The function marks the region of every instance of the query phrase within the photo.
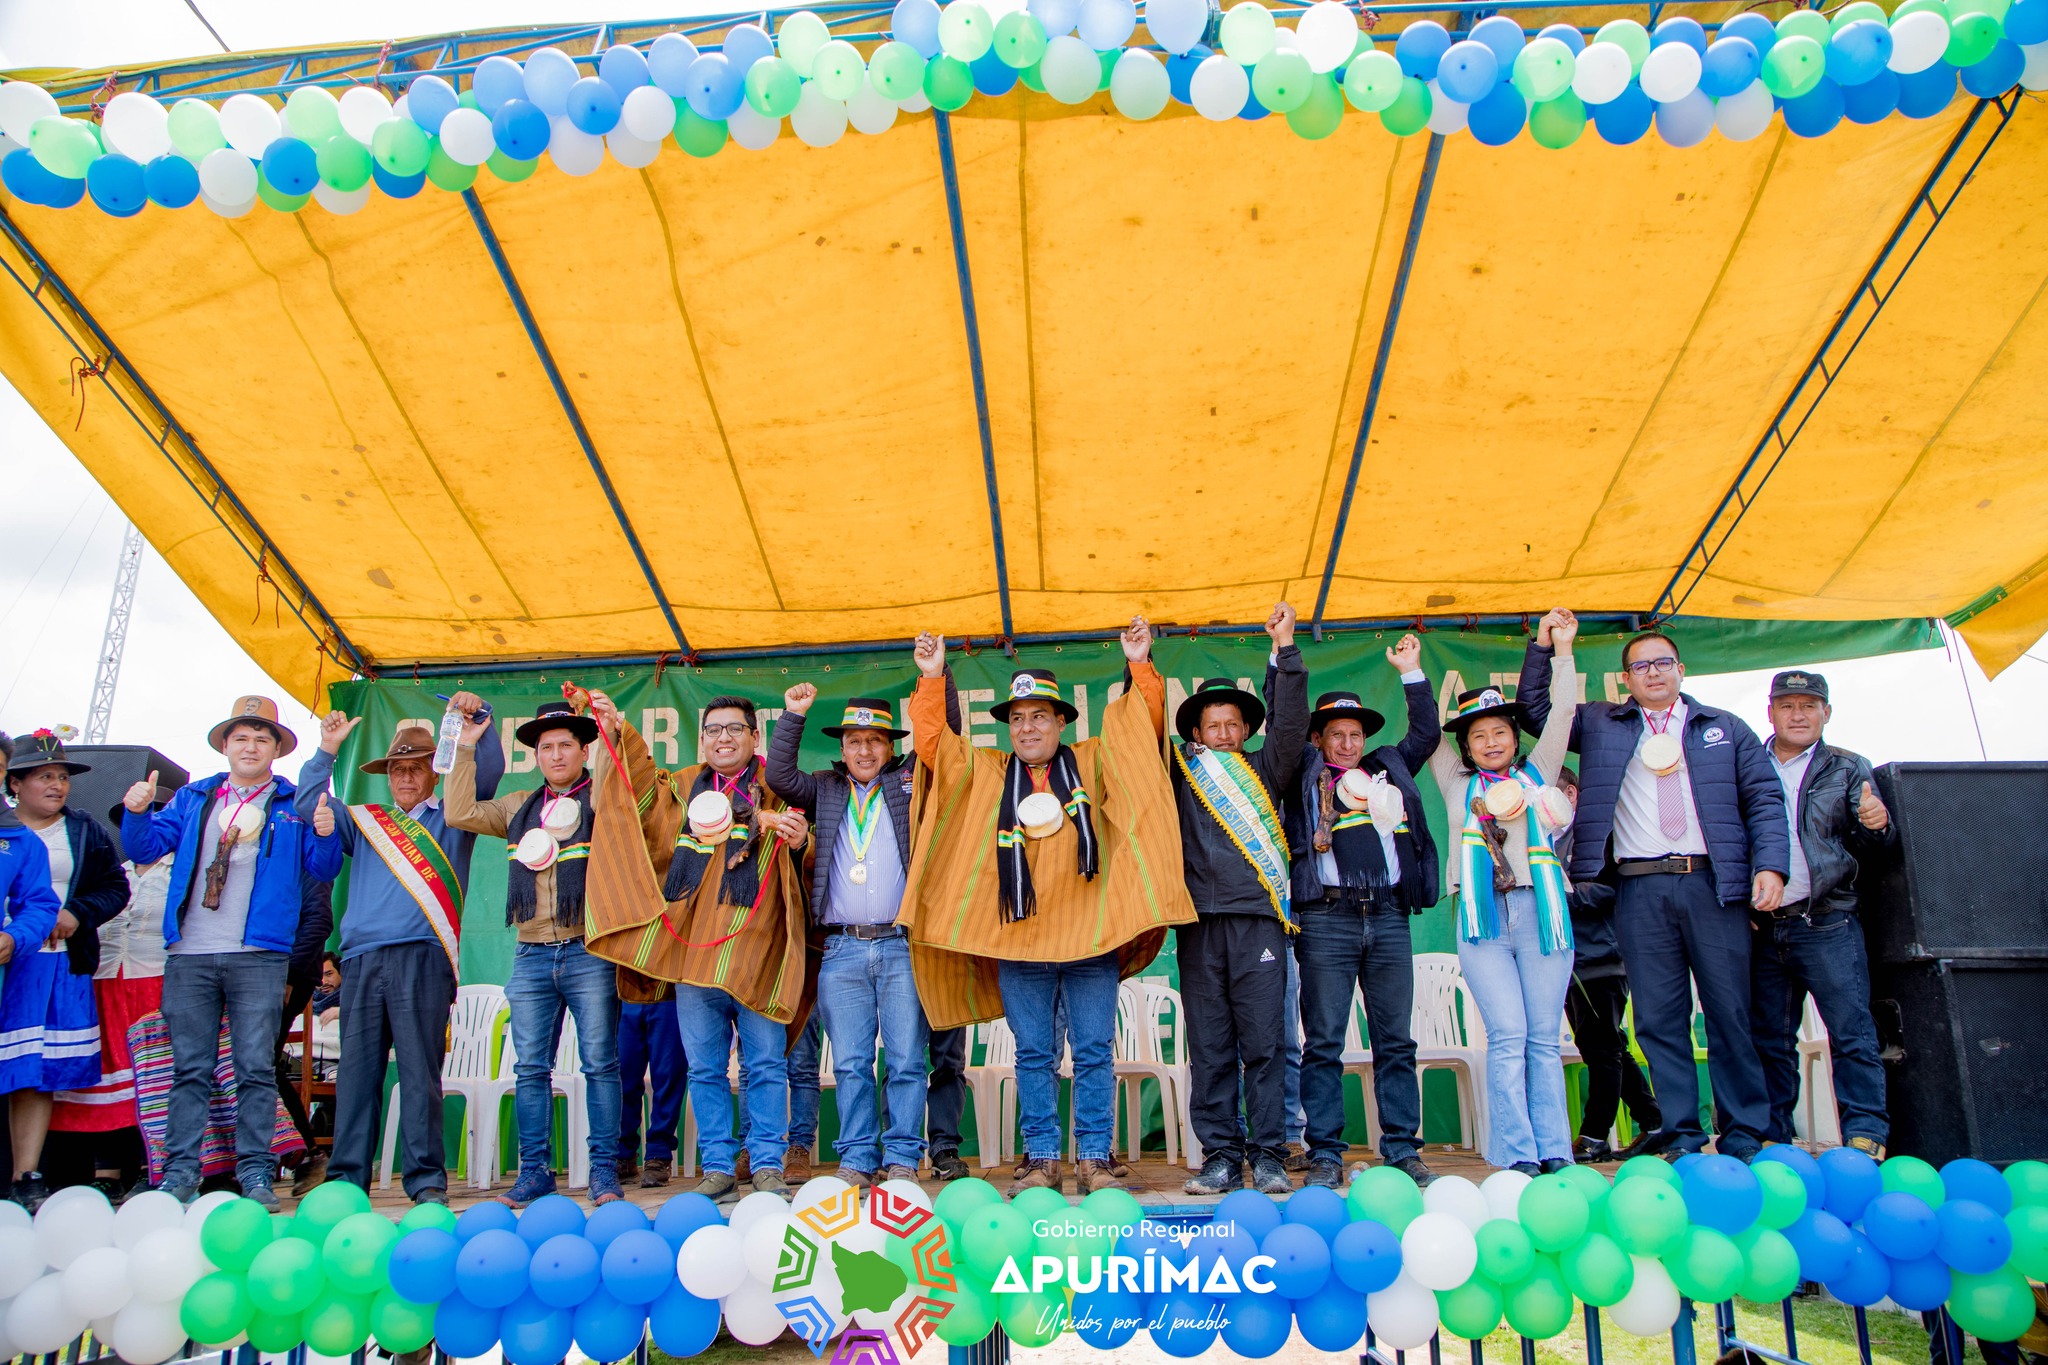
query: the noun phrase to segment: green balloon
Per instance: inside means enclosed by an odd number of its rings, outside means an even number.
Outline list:
[[[1072,1211],[1072,1207],[1058,1190],[1046,1187],[1038,1187],[1021,1192],[1009,1202],[1009,1207],[1024,1217],[1027,1223],[1035,1228],[1038,1223],[1065,1219]]]
[[[316,154],[316,162],[321,180],[336,190],[352,191],[361,187],[371,179],[374,163],[369,149],[346,134],[335,134],[320,145]]]
[[[1557,1174],[1572,1183],[1588,1201],[1592,1219],[1597,1222],[1603,1218],[1606,1201],[1612,1191],[1612,1184],[1601,1172],[1589,1165],[1573,1164],[1562,1169]]]
[[[1713,1229],[1696,1225],[1688,1228],[1676,1249],[1662,1258],[1681,1294],[1703,1303],[1717,1303],[1732,1298],[1742,1283],[1747,1270],[1743,1255],[1732,1239]]]
[[[1308,99],[1286,115],[1290,127],[1297,135],[1309,140],[1320,140],[1333,134],[1341,124],[1344,108],[1344,100],[1335,81],[1330,75],[1312,75]]]
[[[1224,16],[1219,29],[1219,40],[1225,54],[1241,65],[1252,65],[1276,48],[1276,25],[1270,11],[1259,5],[1239,3],[1231,6]]]
[[[1632,19],[1615,19],[1603,24],[1593,37],[1593,42],[1607,42],[1620,46],[1628,53],[1633,70],[1639,73],[1652,47],[1650,34],[1643,25]]]
[[[964,63],[976,61],[991,49],[993,38],[993,22],[985,9],[971,0],[953,0],[942,10],[937,37],[942,53]]]
[[[1048,39],[1043,25],[1035,16],[1020,10],[1005,15],[995,26],[994,50],[1001,62],[1015,70],[1038,63],[1046,48]]]
[[[1398,61],[1391,53],[1368,51],[1353,58],[1346,69],[1344,80],[1344,93],[1355,109],[1367,113],[1379,113],[1391,107],[1403,91],[1403,75]]]
[[[1853,2],[1843,7],[1830,16],[1830,32],[1838,32],[1849,23],[1867,19],[1883,24],[1889,23],[1889,17],[1883,7],[1872,0],[1853,0]]]
[[[201,1278],[188,1289],[180,1305],[181,1326],[188,1336],[203,1345],[220,1346],[247,1329],[253,1309],[245,1285],[240,1276],[216,1272]]]
[[[1352,59],[1376,49],[1370,34],[1361,29],[1357,35]]]
[[[1404,77],[1395,101],[1379,113],[1382,125],[1389,132],[1397,136],[1409,136],[1420,132],[1426,128],[1432,109],[1432,97],[1428,86],[1415,77]]]
[[[1675,1186],[1651,1179],[1618,1180],[1607,1206],[1607,1217],[1614,1239],[1631,1255],[1658,1257],[1677,1246],[1686,1233],[1688,1217],[1682,1196]]]
[[[388,1286],[379,1292],[371,1303],[369,1313],[370,1332],[387,1352],[398,1355],[422,1348],[433,1340],[435,1305],[409,1302]],[[903,1240],[891,1237],[888,1241],[895,1242]]]
[[[855,94],[865,79],[865,64],[858,49],[844,39],[831,39],[821,48],[814,58],[811,80],[818,85],[820,93],[831,99],[843,101]]]
[[[1796,36],[1808,37],[1824,46],[1831,35],[1831,27],[1827,16],[1817,9],[1797,9],[1778,21],[1776,25],[1779,41]]]
[[[1987,14],[2002,24],[2012,0],[1950,0],[1950,7],[1953,13],[1959,17],[1966,14],[1977,13]]]
[[[1421,1215],[1424,1209],[1421,1192],[1411,1177],[1393,1166],[1382,1165],[1370,1168],[1353,1180],[1348,1189],[1347,1198],[1353,1218],[1366,1218],[1382,1223],[1398,1237],[1413,1219]]]
[[[1627,1179],[1641,1177],[1652,1178],[1675,1187],[1681,1182],[1670,1164],[1656,1156],[1645,1154],[1630,1158],[1618,1168],[1615,1177],[1616,1184]]]
[[[1560,39],[1539,37],[1523,47],[1513,60],[1511,82],[1532,106],[1557,98],[1570,89],[1575,73],[1575,55]]]
[[[1607,1308],[1625,1297],[1633,1285],[1634,1271],[1633,1262],[1617,1243],[1605,1235],[1591,1234],[1560,1254],[1559,1265],[1566,1285],[1578,1299],[1591,1306]]]
[[[387,1267],[390,1250],[399,1235],[397,1226],[384,1216],[372,1212],[350,1215],[329,1231],[323,1245],[322,1268],[329,1282],[342,1294],[370,1296],[388,1285]]]
[[[953,112],[964,106],[974,93],[972,73],[967,63],[945,54],[931,60],[925,67],[923,82],[924,92],[933,106],[947,112]]]
[[[209,1261],[224,1271],[236,1274],[246,1272],[255,1256],[273,1240],[272,1226],[268,1215],[261,1205],[250,1199],[238,1198],[213,1209],[202,1225],[200,1239],[202,1249]]]
[[[283,113],[292,136],[315,145],[343,132],[337,99],[325,89],[317,86],[301,86],[291,92],[285,102]]]
[[[1892,13],[1892,23],[1911,13],[1928,10],[1939,14],[1945,22],[1952,22],[1951,12],[1944,0],[1906,0]]]
[[[1311,80],[1314,74],[1306,58],[1296,51],[1276,49],[1259,59],[1252,71],[1252,88],[1261,105],[1274,112],[1285,114],[1299,108],[1309,97]]]
[[[1478,1252],[1476,1272],[1497,1285],[1511,1285],[1524,1279],[1531,1273],[1535,1260],[1534,1244],[1520,1224],[1507,1219],[1492,1219],[1482,1224],[1475,1236]]]
[[[395,176],[406,177],[418,174],[426,169],[432,153],[432,144],[426,132],[412,120],[394,118],[379,124],[372,135],[371,151],[376,162],[388,173]],[[323,1184],[312,1192],[302,1204],[302,1208],[329,1185]],[[328,1184],[345,1184],[349,1182],[328,1182]]]
[[[1825,74],[1825,51],[1822,43],[1804,35],[1782,36],[1765,57],[1761,77],[1767,89],[1781,99],[1793,99],[1813,89]],[[1800,11],[1809,14],[1814,11]]]
[[[291,1214],[279,1212],[270,1215],[273,1240],[293,1234],[295,1222]],[[311,1234],[302,1228],[298,1235],[312,1241]]]
[[[1122,53],[1122,49],[1113,49],[1097,53],[1100,72],[1097,89],[1098,94],[1110,90],[1115,66]]]
[[[2048,1206],[2033,1204],[2015,1207],[2005,1218],[2012,1238],[2012,1247],[2007,1264],[2033,1280],[2048,1280]]]
[[[417,1204],[396,1224],[401,1233],[428,1228],[435,1228],[452,1232],[457,1222],[457,1217],[447,1205],[431,1201]]]
[[[2035,1301],[2026,1279],[2018,1270],[2009,1265],[1987,1275],[1953,1274],[1951,1292],[1946,1307],[1964,1332],[1988,1341],[2013,1342],[2033,1325],[2035,1312]]]
[[[1119,1234],[1126,1229],[1135,1230],[1144,1218],[1142,1207],[1130,1192],[1113,1187],[1099,1190],[1083,1199],[1080,1205],[1081,1212],[1089,1220],[1113,1229]]]
[[[1586,1235],[1590,1218],[1590,1206],[1584,1194],[1569,1180],[1559,1174],[1536,1177],[1523,1189],[1518,1206],[1518,1217],[1538,1251],[1558,1252],[1574,1244]]]
[[[1483,1276],[1477,1274],[1453,1290],[1437,1291],[1442,1327],[1453,1335],[1468,1341],[1482,1340],[1501,1323],[1504,1307],[1501,1292]]]
[[[922,89],[926,59],[908,43],[892,41],[876,49],[869,63],[869,78],[879,92],[894,103],[914,97]]]
[[[1763,1228],[1780,1230],[1790,1225],[1806,1210],[1807,1192],[1804,1180],[1790,1167],[1778,1161],[1758,1161],[1751,1168],[1762,1190],[1763,1200],[1758,1222]]]
[[[518,183],[531,177],[537,168],[538,158],[530,160],[517,160],[508,156],[501,150],[495,150],[484,165],[500,180],[507,183]],[[415,1213],[421,1208],[443,1206],[431,1205],[421,1205],[416,1208]],[[452,1230],[453,1225],[452,1216],[446,1230]],[[429,1226],[442,1226],[437,1223]]]
[[[744,84],[746,102],[757,112],[765,117],[777,119],[785,117],[795,109],[801,95],[802,81],[793,67],[780,57],[769,56],[758,59],[747,69]]]
[[[1946,1190],[1938,1171],[1923,1159],[1911,1156],[1895,1156],[1886,1160],[1880,1167],[1882,1187],[1885,1193],[1900,1192],[1911,1194],[1937,1209],[1946,1201]]]
[[[728,136],[726,123],[722,120],[710,120],[699,115],[683,101],[677,100],[677,118],[673,135],[678,146],[693,157],[706,158],[713,156],[725,145]]]
[[[304,1339],[302,1314],[272,1314],[257,1312],[250,1317],[247,1328],[249,1344],[262,1353],[283,1353],[300,1344]]]
[[[29,147],[36,160],[50,173],[68,179],[83,179],[91,163],[100,153],[99,143],[89,126],[77,120],[56,116],[37,119],[29,130]]]
[[[1561,1334],[1572,1321],[1575,1303],[1553,1256],[1539,1255],[1529,1278],[1507,1288],[1504,1297],[1504,1315],[1509,1325],[1520,1334],[1535,1340],[1544,1340]]]
[[[1785,1298],[1796,1290],[1801,1278],[1798,1254],[1788,1239],[1779,1232],[1768,1227],[1753,1226],[1734,1240],[1743,1257],[1744,1271],[1738,1290],[1740,1296],[1753,1302],[1771,1303]],[[1780,1163],[1758,1163],[1760,1167]]]
[[[457,194],[472,187],[478,176],[478,167],[459,163],[450,158],[435,139],[426,169],[427,179],[440,189]]]
[[[296,213],[310,201],[311,193],[292,195],[276,189],[266,178],[259,177],[258,199],[269,207],[277,211],[287,213]]]
[[[2048,1205],[2048,1162],[2030,1159],[2015,1162],[2005,1169],[2004,1175],[2017,1206]]]
[[[965,1264],[985,1281],[992,1282],[1008,1259],[1015,1257],[1021,1266],[1027,1265],[1035,1241],[1029,1218],[1013,1205],[994,1204],[972,1208],[960,1220],[960,1243],[964,1250]]]
[[[1042,94],[1047,92],[1043,77],[1042,63],[1035,63],[1019,70],[1018,74],[1019,82],[1028,89]]]
[[[366,1297],[331,1293],[323,1296],[304,1316],[305,1340],[312,1351],[325,1355],[346,1357],[365,1344],[370,1332],[370,1300]]]
[[[936,1335],[949,1346],[971,1346],[985,1339],[996,1323],[996,1297],[986,1289],[961,1279],[953,1296],[953,1308],[936,1323]]]
[[[168,114],[167,129],[173,147],[179,154],[196,163],[209,153],[227,146],[220,124],[217,110],[205,101],[189,97],[175,102]]]
[[[320,1267],[321,1251],[309,1241],[294,1236],[280,1238],[263,1248],[249,1265],[247,1283],[252,1306],[258,1314],[296,1317],[317,1302],[326,1286]]]
[[[1952,25],[1949,44],[1943,55],[1944,60],[1958,68],[1973,65],[1989,56],[2003,35],[2001,23],[1989,14],[1973,13],[1958,16]]]
[[[1529,124],[1533,140],[1540,146],[1553,150],[1560,150],[1573,144],[1582,134],[1588,120],[1582,100],[1569,91],[1555,98],[1535,105],[1530,111]],[[1581,1166],[1573,1166],[1572,1170],[1587,1169]]]
[[[998,1296],[998,1317],[1006,1333],[1013,1342],[1027,1347],[1038,1348],[1049,1344],[1064,1331],[1069,1311],[1064,1292],[1045,1293],[1010,1293]]]
[[[1001,1193],[986,1180],[970,1176],[948,1183],[935,1198],[933,1206],[939,1217],[949,1222],[957,1222],[979,1207],[1003,1203]]]

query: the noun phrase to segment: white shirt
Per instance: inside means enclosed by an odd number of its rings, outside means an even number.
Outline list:
[[[125,978],[131,980],[164,976],[166,953],[163,931],[164,910],[174,859],[168,856],[137,871],[132,863],[124,864],[131,888],[131,902],[120,914],[99,928],[101,955],[95,979]]]
[[[1790,761],[1779,761],[1775,744],[1769,744],[1768,749],[1782,785],[1788,814],[1791,849],[1790,872],[1782,897],[1782,904],[1788,905],[1810,898],[1811,876],[1801,841],[1800,791],[1811,764],[1816,745],[1809,745]]]
[[[1703,856],[1708,852],[1684,760],[1676,774],[1684,797],[1685,831],[1675,839],[1662,834],[1658,806],[1658,778],[1640,759],[1641,745],[1655,732],[1650,725],[1652,714],[1646,710],[1638,745],[1624,769],[1614,821],[1613,840],[1614,855],[1617,859],[1656,858],[1674,854]],[[1677,700],[1669,710],[1669,725],[1661,728],[1675,737],[1682,736],[1687,710],[1683,700]]]
[[[74,871],[74,862],[67,831],[67,822],[60,816],[49,825],[35,831],[48,848],[50,867],[50,884],[62,902],[68,903],[68,894]],[[43,952],[68,952],[66,940],[53,943],[47,938],[41,948]]]

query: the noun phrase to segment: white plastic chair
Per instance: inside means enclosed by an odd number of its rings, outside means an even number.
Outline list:
[[[478,1188],[488,1188],[495,1176],[496,1156],[495,1141],[487,1153],[479,1136],[484,1126],[482,1112],[487,1102],[491,1113],[490,1129],[495,1133],[498,1098],[513,1088],[509,1074],[501,1085],[494,1073],[492,1043],[498,1020],[510,1014],[503,988],[496,985],[459,986],[450,1016],[448,1049],[444,1057],[441,1080],[443,1095],[460,1095],[464,1101],[465,1139],[468,1143],[472,1182]],[[394,1085],[388,1097],[380,1162],[380,1188],[392,1187],[400,1122],[401,1086]]]
[[[1173,1109],[1164,1116],[1167,1124],[1179,1127],[1181,1149],[1189,1170],[1200,1170],[1206,1153],[1192,1123],[1184,1006],[1180,993],[1159,978],[1138,978],[1136,983],[1144,993],[1143,1021],[1151,1033],[1150,1049],[1173,1081]]]
[[[1006,1086],[1013,1086],[1015,1081],[1015,1039],[1004,1019],[998,1018],[975,1026],[969,1041],[971,1057],[978,1043],[982,1053],[982,1061],[966,1067],[965,1080],[973,1093],[980,1158],[984,1166],[1001,1165],[1012,1144],[1009,1132],[1004,1127],[1003,1095]]]
[[[1145,982],[1133,980],[1120,984],[1116,1025],[1114,1073],[1125,1118],[1128,1157],[1135,1163],[1141,1156],[1143,1111],[1142,1106],[1143,1082],[1149,1078],[1158,1084],[1161,1096],[1164,1138],[1168,1163],[1180,1160],[1179,1103],[1176,1074],[1160,1053],[1158,1034],[1158,1004]]]
[[[1366,1009],[1359,985],[1354,981],[1351,1007],[1348,1013],[1344,1046],[1341,1056],[1341,1073],[1357,1076],[1361,1085],[1363,1108],[1368,1130],[1367,1143],[1369,1148],[1378,1149],[1381,1132],[1377,1112],[1372,1053],[1367,1038]]]
[[[1832,1073],[1832,1049],[1830,1035],[1810,993],[1805,999],[1797,1044],[1801,1082],[1797,1113],[1803,1120],[1801,1135],[1814,1147],[1840,1146],[1842,1141]]]
[[[1415,994],[1410,1028],[1417,1044],[1417,1085],[1429,1069],[1451,1070],[1456,1081],[1463,1143],[1477,1150],[1479,1136],[1487,1131],[1484,1073],[1486,1055],[1484,1029],[1479,1012],[1462,977],[1456,954],[1424,953],[1414,955]]]
[[[587,1087],[581,1067],[577,1032],[573,1014],[564,1011],[560,1041],[551,1077],[551,1091],[564,1097],[566,1101],[565,1155],[568,1174],[567,1187],[576,1188],[588,1186],[590,1177],[588,1142]]]

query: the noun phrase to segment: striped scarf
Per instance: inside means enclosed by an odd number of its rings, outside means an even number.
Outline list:
[[[1017,807],[1033,790],[1029,765],[1012,755],[1006,767],[1005,786],[997,824],[1000,917],[1006,923],[1019,921],[1036,913],[1036,895],[1026,854],[1029,837],[1018,822]],[[1072,747],[1062,743],[1048,766],[1049,787],[1073,823],[1077,837],[1077,872],[1083,879],[1092,880],[1099,870],[1099,848],[1092,818],[1092,802],[1081,782]]]
[[[1529,790],[1521,818],[1526,822],[1527,856],[1538,912],[1539,946],[1544,955],[1574,948],[1564,872],[1538,814],[1537,796],[1543,785],[1539,776],[1519,762],[1506,775],[1475,771],[1467,778],[1460,848],[1458,931],[1461,941],[1474,942],[1501,937],[1503,930],[1497,895],[1516,886],[1505,852],[1505,829],[1484,809],[1483,798],[1486,788],[1501,781],[1517,781]]]
[[[715,844],[697,839],[686,816],[680,827],[662,893],[668,902],[684,901],[693,896],[714,859],[722,855],[724,863],[719,893],[720,904],[752,906],[759,890],[764,851],[771,842],[757,837],[753,825],[753,814],[766,805],[760,759],[751,759],[741,775],[740,790],[732,794],[733,818],[730,830]],[[681,799],[686,811],[691,798],[713,788],[717,773],[707,764],[700,769],[688,795]]]
[[[591,785],[586,777],[566,794],[580,801],[580,821],[574,833],[559,842],[558,856],[553,865],[555,898],[552,913],[555,923],[574,930],[583,923],[586,871],[594,825],[594,809]],[[539,827],[549,788],[544,785],[533,792],[509,822],[506,839],[508,862],[506,897],[507,926],[530,921],[538,914],[537,873],[516,858],[516,850],[525,833]]]

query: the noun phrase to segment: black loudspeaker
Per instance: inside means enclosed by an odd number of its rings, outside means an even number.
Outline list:
[[[66,750],[73,759],[91,766],[91,772],[73,775],[70,805],[106,822],[111,808],[120,804],[131,786],[156,770],[161,791],[173,792],[190,781],[187,771],[149,746],[121,745],[72,745]],[[108,822],[118,851],[120,847],[119,821]]]
[[[2015,1160],[2048,1158],[2048,1017],[2041,1006],[2048,997],[2048,960],[1977,959],[1875,964],[1873,1005],[1886,1071],[1891,1150],[1939,1163],[1966,1155],[2002,1165]]]
[[[1868,868],[1861,889],[1864,925],[1874,962],[1900,963],[1945,958],[2048,959],[2048,763],[1896,763],[1875,770],[1879,792],[1901,830],[1897,853]]]

